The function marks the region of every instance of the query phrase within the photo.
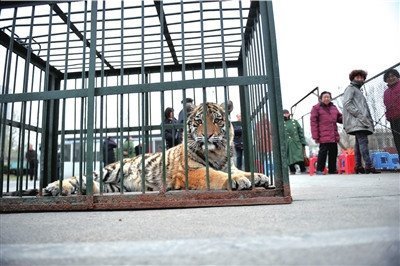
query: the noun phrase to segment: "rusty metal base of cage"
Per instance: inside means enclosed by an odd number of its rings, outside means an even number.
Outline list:
[[[152,209],[177,208],[209,207],[226,206],[260,205],[281,204],[288,204],[292,202],[291,196],[282,196],[282,190],[272,189],[256,189],[244,191],[171,191],[164,193],[155,192],[137,193],[113,194],[107,194],[90,196],[84,195],[79,195],[48,197],[35,196],[21,197],[6,197],[0,198],[1,213],[26,212],[68,211],[92,211],[115,210],[129,210]]]

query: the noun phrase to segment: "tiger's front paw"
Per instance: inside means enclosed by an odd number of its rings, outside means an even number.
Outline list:
[[[232,179],[232,189],[242,190],[251,188],[252,185],[250,180],[247,177],[243,176],[233,176]]]
[[[48,184],[44,190],[44,196],[57,196],[61,194],[60,191],[61,191],[58,184],[58,181],[56,185],[55,183],[57,182],[55,182]]]
[[[261,173],[254,173],[254,180],[255,186],[260,186],[269,187],[271,184],[270,177]]]
[[[264,187],[268,189],[274,189],[275,187],[275,186],[271,177],[268,176],[261,173],[255,173],[255,184],[256,186],[260,186]]]
[[[45,193],[44,194],[48,196],[60,196],[58,195],[65,196],[71,194],[71,190],[69,187],[65,187],[64,184],[62,186],[60,190],[59,181],[55,181],[47,185],[48,186],[44,189]]]
[[[75,193],[76,189],[76,184],[77,182],[76,177],[73,177],[62,181],[61,191],[60,188],[59,181],[55,181],[47,185],[48,186],[44,189],[45,195],[57,196],[59,195],[66,196]]]

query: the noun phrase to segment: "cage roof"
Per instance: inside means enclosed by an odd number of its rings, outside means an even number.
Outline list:
[[[30,60],[43,68],[48,63],[51,71],[61,75],[68,73],[69,77],[78,77],[89,70],[89,62],[92,30],[96,30],[96,71],[119,74],[122,69],[129,73],[141,73],[145,69],[151,71],[160,71],[161,65],[167,70],[193,69],[221,67],[223,63],[229,66],[239,61],[246,40],[251,33],[251,27],[255,19],[256,1],[180,1],[176,0],[160,1],[100,1],[96,2],[78,1],[9,1],[0,3],[0,24],[1,44],[6,47],[13,45],[13,49],[21,56],[25,58],[30,54]],[[93,17],[92,8],[97,8],[96,17]]]

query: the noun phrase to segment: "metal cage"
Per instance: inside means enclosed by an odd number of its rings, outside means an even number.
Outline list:
[[[0,3],[0,56],[3,62],[0,67],[1,89],[1,179],[0,186],[3,193],[0,199],[2,212],[24,211],[133,209],[291,203],[291,198],[283,136],[282,107],[272,1],[172,1],[9,1]],[[117,159],[121,161],[124,138],[131,135],[135,145],[140,145],[145,152],[166,151],[162,119],[165,107],[182,110],[182,99],[193,98],[196,105],[208,102],[227,103],[230,99],[235,106],[230,119],[239,114],[242,118],[244,154],[244,169],[253,173],[259,171],[272,177],[275,189],[254,188],[246,191],[194,191],[190,190],[107,194],[94,194],[91,188],[92,176],[87,176],[87,193],[63,197],[43,197],[42,190],[47,184],[73,175],[81,178],[86,173],[98,172],[102,174],[104,164],[102,158],[103,139],[110,136],[118,140]],[[37,151],[39,159],[34,180],[30,180],[25,155],[30,144]],[[186,130],[184,124],[178,124],[177,129]]]

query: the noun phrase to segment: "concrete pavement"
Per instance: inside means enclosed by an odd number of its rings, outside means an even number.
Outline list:
[[[334,175],[320,176],[298,175],[290,177],[293,199],[293,203],[288,205],[274,205],[134,211],[76,212],[1,214],[1,254],[0,265],[7,265],[204,265],[400,265],[400,173],[384,173],[376,175]]]

